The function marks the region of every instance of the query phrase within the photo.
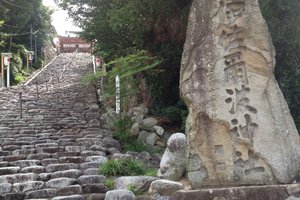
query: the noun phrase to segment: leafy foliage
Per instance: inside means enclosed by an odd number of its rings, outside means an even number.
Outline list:
[[[109,190],[113,190],[114,189],[115,181],[113,178],[107,178],[104,183],[104,184]]]
[[[101,166],[100,170],[100,174],[102,174],[106,176],[127,176],[144,175],[146,171],[146,169],[144,165],[135,160],[130,159],[126,159],[124,160],[110,160],[106,162]]]
[[[152,107],[158,111],[167,106],[174,106],[179,100],[179,91],[178,93],[180,60],[184,42],[188,16],[191,0],[103,0],[97,1],[75,0],[63,0],[61,6],[67,10],[79,25],[84,29],[83,36],[90,41],[95,41],[95,51],[100,52],[102,56],[108,61],[123,56],[131,54],[137,50],[145,50],[151,55],[155,56],[159,55],[164,61],[159,65],[157,74],[147,74],[147,79],[152,100]],[[268,24],[273,39],[277,54],[276,56],[277,64],[275,71],[275,75],[286,98],[293,116],[297,124],[298,129],[300,129],[300,87],[299,83],[300,69],[300,41],[299,27],[300,21],[299,13],[300,0],[259,0],[262,12]]]
[[[68,11],[71,16],[83,30],[82,36],[86,39],[94,42],[95,52],[101,52],[102,57],[108,62],[117,58],[135,53],[136,51],[145,50],[148,56],[154,57],[158,56],[163,60],[157,68],[156,73],[145,74],[149,87],[147,93],[149,93],[150,105],[162,105],[156,106],[158,110],[165,105],[176,104],[179,99],[179,90],[178,92],[180,60],[184,42],[187,23],[187,19],[189,7],[191,0],[125,0],[121,1],[117,0],[85,1],[87,0],[63,0],[61,6]]]
[[[40,60],[32,66],[39,69],[42,65],[41,56],[41,50],[44,43],[48,38],[50,33],[54,33],[53,27],[50,25],[51,20],[50,16],[52,12],[46,7],[42,4],[42,0],[15,0],[13,1],[0,1],[0,17],[2,26],[0,26],[0,47],[2,52],[13,52],[13,57],[12,61],[13,71],[12,77],[13,84],[19,83],[24,78],[26,67],[26,51],[30,49],[31,45],[30,38],[30,31],[32,26],[33,31],[38,31],[36,34],[37,51],[37,55]],[[33,36],[32,40],[34,44],[35,36]]]
[[[151,154],[157,153],[159,151],[157,151],[152,147],[145,144],[144,144],[136,139],[130,132],[133,122],[129,116],[123,116],[121,115],[114,121],[113,128],[114,129],[113,136],[115,138],[121,143],[122,149],[124,152],[131,151],[137,152],[141,152],[145,151],[150,153]]]

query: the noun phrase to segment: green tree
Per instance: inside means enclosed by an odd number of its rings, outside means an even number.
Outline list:
[[[45,42],[48,38],[49,33],[53,32],[53,29],[51,25],[51,11],[46,7],[42,4],[42,0],[29,0],[25,1],[21,0],[17,0],[11,1],[6,0],[4,1],[0,1],[0,19],[4,22],[2,27],[0,27],[0,41],[2,41],[2,45],[1,52],[12,52],[13,54],[12,64],[13,68],[12,81],[16,83],[23,79],[24,71],[26,64],[26,50],[34,50],[35,40],[37,45],[37,56],[39,59],[37,63],[36,62],[34,66],[39,67],[38,63],[40,63],[41,53],[41,49]],[[31,28],[36,34],[31,37]]]
[[[4,21],[4,25],[0,28],[0,32],[5,33],[13,36],[6,40],[5,50],[9,50],[12,44],[12,43],[24,45],[27,49],[30,49],[30,31],[32,26],[33,32],[38,30],[37,37],[38,55],[40,57],[41,47],[47,38],[50,30],[52,30],[51,21],[51,11],[46,7],[42,4],[42,0],[29,0],[25,1],[21,0],[16,0],[12,2],[10,1],[0,1],[0,19]],[[33,35],[32,41],[34,41],[34,37]]]
[[[178,87],[179,81],[180,61],[185,35],[189,5],[191,0],[113,0],[88,1],[82,0],[63,0],[60,5],[69,12],[70,15],[83,30],[82,36],[86,39],[95,42],[95,51],[100,52],[107,62],[116,58],[134,53],[137,50],[146,50],[150,56],[158,56],[164,60],[160,65],[159,69],[160,73],[152,76],[147,76],[148,82],[154,105],[159,110],[164,104],[176,104],[179,99],[179,92]]]

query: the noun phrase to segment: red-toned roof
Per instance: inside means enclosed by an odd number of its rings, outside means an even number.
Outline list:
[[[76,37],[72,37],[58,36],[59,38],[60,43],[89,43],[80,38]]]

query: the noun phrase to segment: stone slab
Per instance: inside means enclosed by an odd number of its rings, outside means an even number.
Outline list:
[[[170,197],[170,200],[229,200],[285,200],[291,196],[299,198],[300,196],[300,184],[294,184],[290,185],[280,185],[258,186],[254,186],[234,187],[224,188],[206,189],[186,191],[182,190],[177,192]]]

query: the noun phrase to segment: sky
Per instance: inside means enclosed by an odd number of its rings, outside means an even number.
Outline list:
[[[49,7],[55,11],[52,16],[52,25],[55,27],[58,34],[59,35],[65,36],[65,32],[68,30],[69,31],[80,31],[80,28],[76,27],[72,22],[72,21],[68,16],[67,11],[65,11],[59,8],[58,7],[54,2],[53,0],[43,0],[43,3],[44,5]]]

